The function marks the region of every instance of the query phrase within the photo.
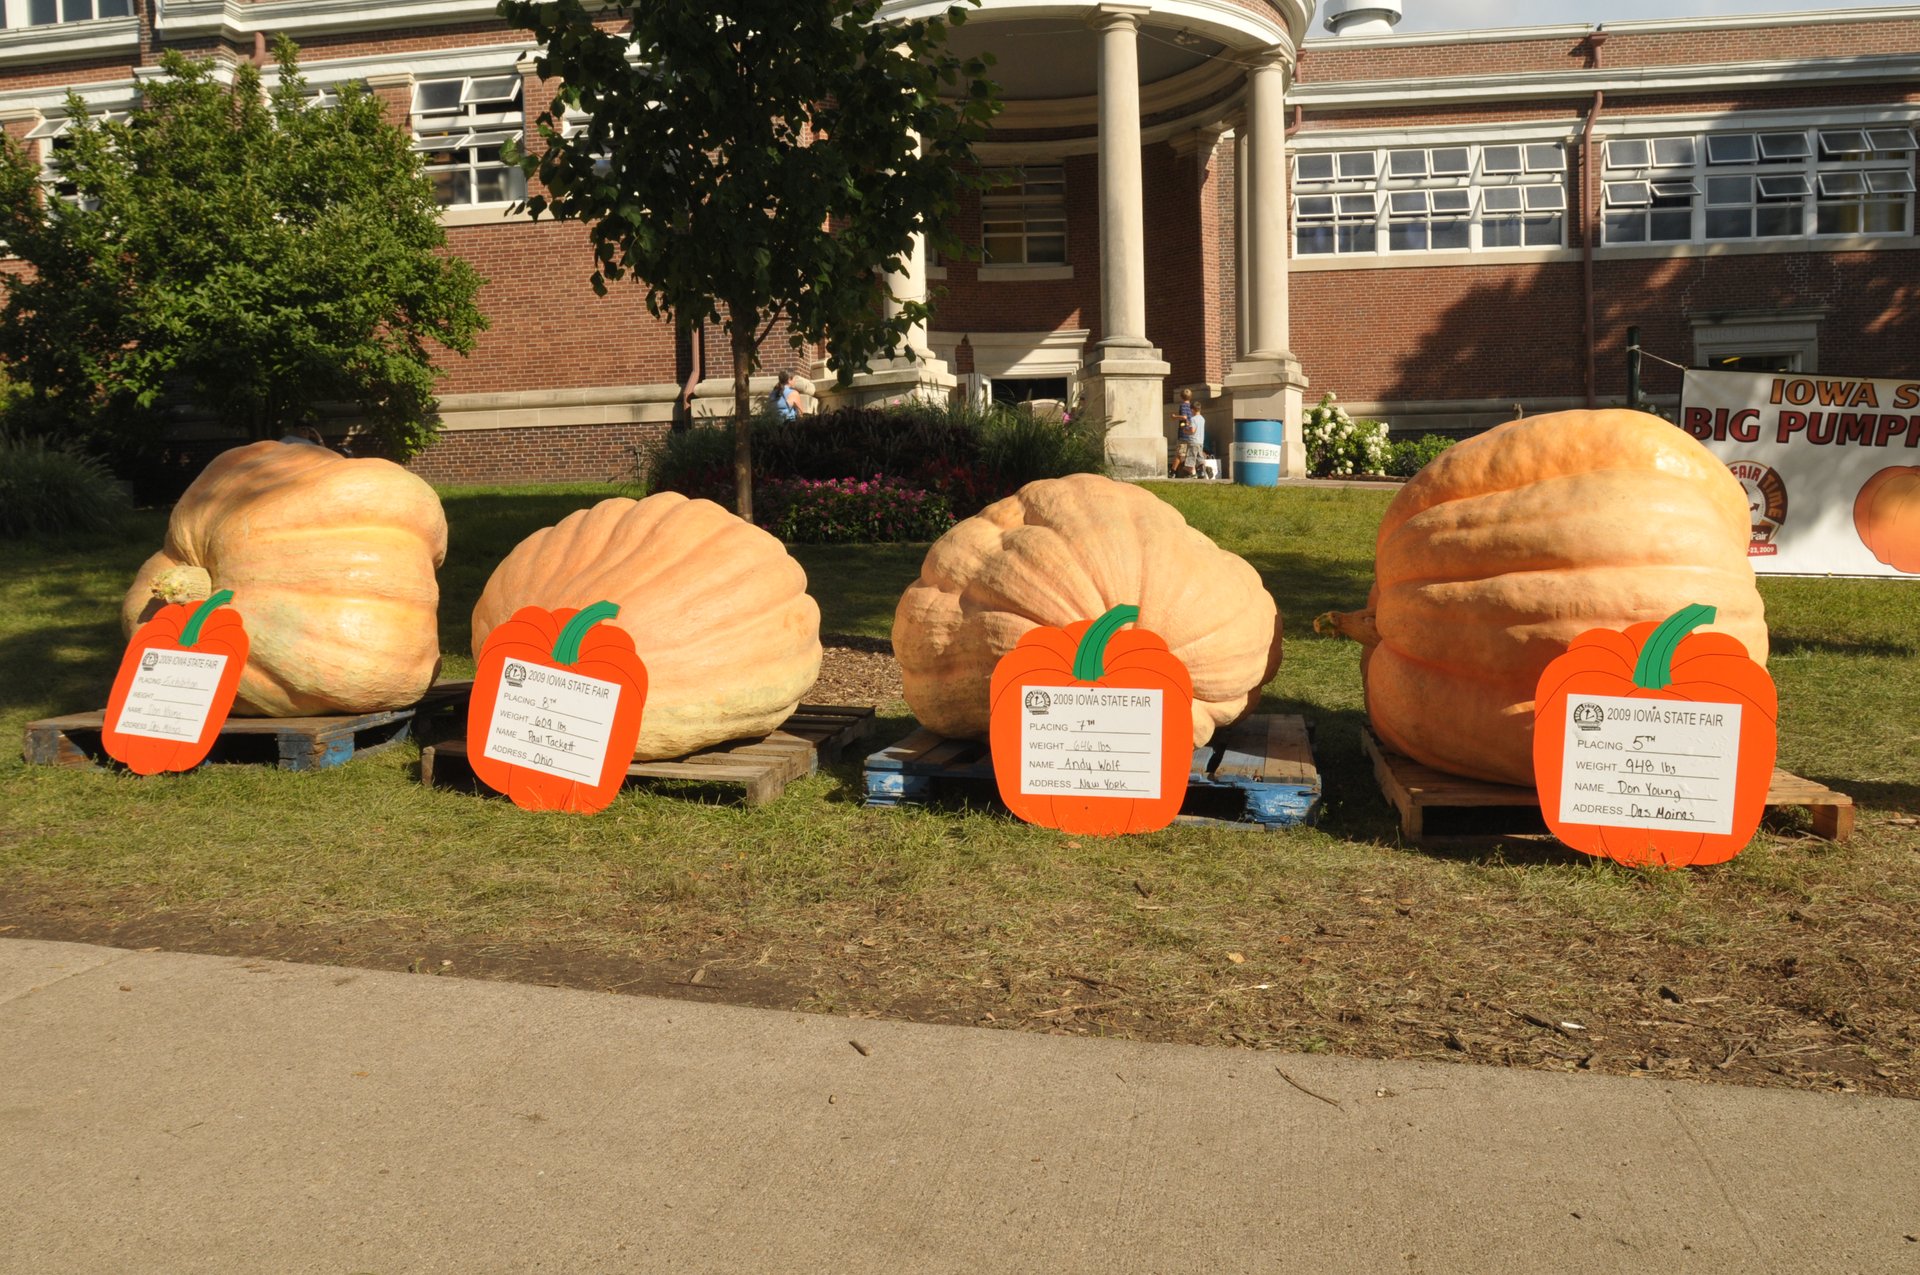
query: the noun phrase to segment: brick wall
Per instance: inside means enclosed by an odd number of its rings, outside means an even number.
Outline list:
[[[662,383],[676,379],[672,325],[647,313],[643,287],[629,279],[609,282],[607,297],[596,296],[589,284],[594,259],[585,228],[578,224],[516,221],[493,226],[455,227],[447,230],[449,249],[470,260],[487,281],[478,301],[490,324],[470,358],[442,354],[437,361],[446,375],[436,389],[443,394]]]
[[[1581,262],[1556,262],[1510,266],[1377,269],[1296,274],[1292,281],[1293,345],[1318,391],[1330,389],[1353,401],[1508,399],[1515,401],[1585,394]],[[1822,370],[1874,376],[1920,377],[1920,255],[1834,252],[1595,261],[1597,395],[1604,401],[1624,397],[1626,329],[1638,325],[1644,347],[1682,364],[1693,360],[1692,317],[1720,311],[1769,311],[1824,307],[1819,356]],[[1678,372],[1648,361],[1643,380],[1648,393],[1678,392]]]
[[[1840,23],[1790,24],[1740,29],[1609,32],[1601,54],[1604,68],[1690,65],[1821,57],[1847,57],[1911,53],[1920,47],[1920,22],[1909,18],[1875,20],[1864,15],[1860,20]],[[1342,48],[1334,41],[1317,42],[1304,49],[1297,79],[1303,83],[1578,70],[1591,64],[1585,36],[1568,34],[1545,38],[1500,40],[1472,39],[1397,47],[1377,45]]]
[[[407,468],[432,483],[499,484],[563,481],[631,481],[644,459],[658,449],[669,430],[665,424],[611,424],[446,432],[424,452],[407,462]]]
[[[1067,254],[1074,278],[1065,280],[979,282],[977,261],[947,262],[945,282],[933,282],[934,329],[958,332],[1042,331],[1081,328],[1090,329],[1089,343],[1100,341],[1100,266],[1097,156],[1071,156],[1064,160],[1068,230]],[[978,193],[965,194],[953,228],[967,242],[979,244],[980,212]]]

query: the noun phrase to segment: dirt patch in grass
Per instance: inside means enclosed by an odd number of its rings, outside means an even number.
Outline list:
[[[1333,879],[1323,891],[1225,913],[1216,898],[1186,899],[1176,869],[1160,877],[1090,867],[1092,900],[1021,918],[1018,933],[997,932],[992,921],[958,914],[940,892],[815,908],[803,930],[772,917],[758,926],[687,908],[675,924],[660,909],[570,932],[467,935],[430,924],[237,920],[231,909],[172,908],[141,892],[58,887],[17,893],[0,904],[0,934],[511,981],[812,1012],[1231,1047],[1463,1062],[1920,1098],[1920,991],[1911,980],[1920,942],[1903,910],[1871,898],[1757,889],[1755,879],[1696,873],[1686,888],[1688,916],[1720,915],[1724,926],[1572,914],[1511,889],[1467,894],[1420,856],[1405,855],[1358,890]],[[1790,835],[1769,838],[1748,854],[1782,861],[1832,852]]]

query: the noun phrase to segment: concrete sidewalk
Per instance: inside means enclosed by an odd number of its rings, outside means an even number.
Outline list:
[[[1806,1272],[1920,1272],[1920,1103],[1441,1065],[1397,1064],[848,1020],[492,983],[27,941],[0,941],[0,1272],[61,1272],[969,1272]]]

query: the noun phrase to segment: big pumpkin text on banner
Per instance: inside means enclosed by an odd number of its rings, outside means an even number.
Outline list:
[[[1752,514],[1751,561],[1757,572],[1786,574],[1920,576],[1920,381],[1787,373],[1765,374],[1688,370],[1684,378],[1680,426],[1725,461],[1746,490]]]

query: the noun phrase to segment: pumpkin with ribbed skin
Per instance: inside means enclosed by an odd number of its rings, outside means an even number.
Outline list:
[[[1647,413],[1607,410],[1563,412],[1510,422],[1448,449],[1404,486],[1386,510],[1376,542],[1376,577],[1366,610],[1323,617],[1321,622],[1367,644],[1362,666],[1369,720],[1386,746],[1438,770],[1532,788],[1534,696],[1541,673],[1583,631],[1660,621],[1692,602],[1716,608],[1712,629],[1736,638],[1756,662],[1765,664],[1768,644],[1763,605],[1747,555],[1751,524],[1745,495],[1725,464],[1681,430]]]
[[[649,679],[645,710],[634,756],[641,760],[676,757],[723,741],[765,735],[787,719],[816,680],[822,660],[818,605],[807,592],[805,571],[776,538],[711,502],[662,491],[641,500],[611,498],[530,535],[493,571],[472,614],[475,658],[491,630],[526,605],[558,610],[606,600],[619,606],[618,617],[605,621],[630,635]]]
[[[232,608],[243,620],[252,645],[233,711],[238,715],[277,717],[375,712],[413,704],[431,684],[439,666],[437,568],[446,558],[447,532],[444,514],[432,487],[395,463],[377,458],[350,459],[315,444],[262,441],[222,453],[195,479],[171,512],[164,548],[141,567],[122,605],[128,634],[166,603],[199,602],[220,588],[233,591]]]
[[[1249,712],[1282,659],[1281,619],[1254,568],[1188,525],[1176,509],[1138,486],[1086,474],[1036,481],[956,525],[929,549],[920,576],[898,603],[892,635],[907,702],[923,725],[944,736],[986,739],[990,725],[990,682],[998,660],[1036,626],[1066,627],[1126,604],[1139,607],[1139,626],[1160,636],[1192,675],[1194,747],[1207,743],[1215,729]]]
[[[1861,488],[1856,498],[1853,513],[1857,535],[1877,560],[1902,572],[1920,574],[1920,467],[1890,467],[1878,471]]]

